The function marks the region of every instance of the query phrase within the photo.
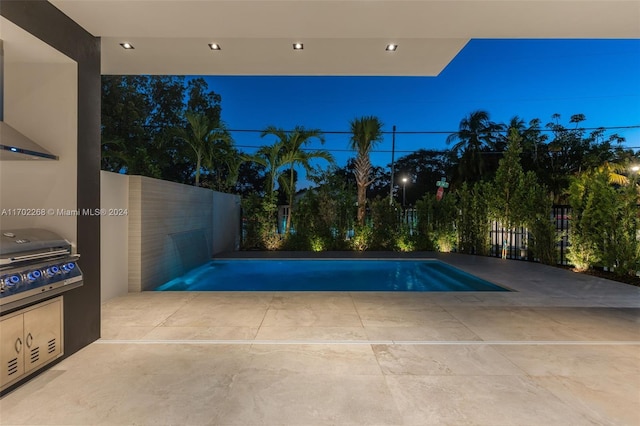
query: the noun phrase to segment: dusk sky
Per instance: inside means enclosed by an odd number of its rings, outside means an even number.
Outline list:
[[[395,124],[398,132],[455,131],[461,119],[472,111],[480,109],[488,111],[493,121],[506,123],[516,114],[527,121],[540,117],[544,126],[556,112],[562,115],[562,124],[569,126],[570,115],[581,113],[587,115],[583,127],[637,126],[633,129],[611,129],[606,134],[617,133],[627,139],[626,146],[640,150],[640,40],[472,40],[437,77],[266,77],[220,76],[206,77],[211,88],[222,96],[222,118],[230,129],[263,129],[269,125],[290,129],[297,125],[329,131],[349,131],[349,120],[366,115],[376,115],[384,124],[384,131],[390,131]],[[446,149],[446,134],[418,135],[396,134],[396,158],[418,149]],[[327,134],[325,147],[335,155],[338,165],[343,166],[354,153],[347,150],[349,134]],[[240,149],[246,152],[255,152],[255,147],[274,142],[272,136],[261,139],[257,133],[236,132],[232,134]],[[391,160],[391,152],[378,152],[371,155],[374,165],[386,166]],[[389,133],[376,150],[391,151],[392,138]]]

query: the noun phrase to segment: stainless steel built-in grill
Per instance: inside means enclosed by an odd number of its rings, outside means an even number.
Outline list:
[[[77,264],[79,254],[74,254],[72,245],[66,240],[53,232],[42,229],[21,229],[17,230],[0,230],[0,312],[8,311],[82,285],[83,281],[82,273]]]

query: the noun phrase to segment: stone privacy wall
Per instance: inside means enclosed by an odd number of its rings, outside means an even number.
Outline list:
[[[105,215],[100,218],[101,246],[101,301],[107,300],[127,294],[128,290],[128,238],[129,216],[123,213],[129,206],[129,176],[120,174],[101,171],[101,208],[112,209],[119,214]]]
[[[127,234],[109,240],[113,243],[108,247],[103,244],[103,268],[114,268],[119,271],[127,270],[127,292],[150,290],[210,260],[213,254],[238,249],[240,234],[240,197],[216,192],[207,189],[139,176],[128,176]],[[103,290],[104,296],[123,292],[122,282],[111,273],[116,282],[108,281],[105,270],[103,285],[119,288],[113,291]],[[127,251],[127,265],[109,261],[118,257],[117,252]],[[112,190],[105,187],[102,192],[110,195],[112,199],[117,199]],[[107,200],[103,198],[102,209],[121,208],[104,204]],[[111,221],[118,219],[106,215],[102,220]],[[106,185],[115,179],[104,179]],[[123,191],[120,184],[115,191]]]
[[[236,195],[217,192],[213,192],[213,224],[223,224],[226,226],[214,226],[213,233],[213,254],[229,251],[235,251],[239,249],[241,241],[241,201],[240,197]]]
[[[189,262],[185,266],[180,250],[189,246],[183,241],[190,236],[198,238],[194,242],[200,251],[201,259],[210,259],[213,221],[212,191],[206,189],[138,176],[129,176],[129,291],[151,290],[157,286],[182,274],[192,267],[196,266],[196,262]],[[182,234],[183,243],[176,244],[175,234]]]

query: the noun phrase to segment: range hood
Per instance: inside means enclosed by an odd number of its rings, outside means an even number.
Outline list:
[[[8,124],[4,122],[4,58],[3,41],[0,39],[0,160],[58,160],[58,156],[51,153]]]

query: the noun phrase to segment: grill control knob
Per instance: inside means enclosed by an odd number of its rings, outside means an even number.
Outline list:
[[[32,271],[27,274],[27,279],[28,277],[29,281],[34,281],[42,276],[41,272],[39,270],[36,270]]]
[[[65,263],[67,264],[63,264],[62,267],[63,272],[69,272],[75,268],[75,263]]]
[[[18,284],[20,281],[20,277],[16,275],[12,275],[14,276],[8,276],[2,280],[6,287],[11,287]]]
[[[46,275],[50,277],[55,275],[59,273],[60,271],[58,267],[59,266],[52,266],[46,269]]]

